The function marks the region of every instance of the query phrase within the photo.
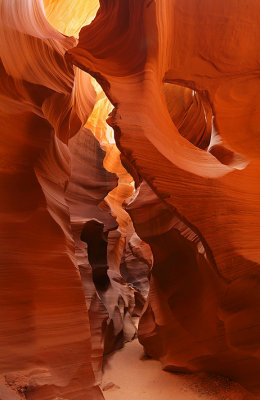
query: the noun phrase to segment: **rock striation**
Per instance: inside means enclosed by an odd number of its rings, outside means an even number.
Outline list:
[[[1,77],[0,115],[2,128],[1,157],[1,242],[4,250],[1,260],[0,282],[1,286],[1,345],[0,366],[1,400],[11,400],[17,398],[44,400],[62,399],[102,399],[103,395],[98,385],[101,380],[103,354],[121,346],[137,335],[132,316],[140,314],[143,296],[123,279],[120,273],[121,260],[134,230],[130,217],[122,207],[123,201],[133,193],[132,177],[121,167],[120,154],[115,145],[107,143],[107,156],[117,175],[106,170],[103,165],[105,152],[91,131],[85,126],[99,99],[90,76],[66,60],[65,52],[78,43],[74,37],[68,37],[59,32],[47,21],[42,1],[38,0],[14,1],[1,1],[0,73]],[[61,22],[66,23],[66,33],[77,33],[79,26],[93,18],[94,1],[88,9],[89,13],[84,20],[75,4],[75,20],[70,22],[65,5],[46,1],[45,8],[49,21],[56,21],[57,28],[64,30]],[[108,128],[105,122],[107,112],[96,118],[96,128],[101,118],[102,126],[101,133]],[[137,267],[139,258],[133,255]],[[104,201],[109,192],[111,197]],[[78,7],[87,6],[81,2]],[[142,278],[148,284],[147,276]]]
[[[132,316],[140,315],[146,293],[133,288],[130,277],[121,274],[120,265],[125,264],[125,248],[135,234],[137,243],[142,242],[133,231],[132,224],[128,214],[122,208],[123,195],[119,196],[126,184],[125,180],[106,170],[103,165],[105,158],[112,157],[111,151],[106,153],[101,147],[99,142],[90,130],[83,128],[69,141],[68,147],[70,152],[72,169],[69,183],[66,192],[66,199],[69,206],[70,219],[75,245],[75,252],[79,270],[83,285],[87,308],[89,313],[92,349],[92,362],[97,382],[101,382],[103,355],[123,346],[125,342],[136,336],[136,329],[132,320]],[[132,261],[139,272],[137,279],[148,289],[148,268],[146,264],[144,269],[145,257],[151,256],[149,247],[143,258],[135,251],[132,255]],[[119,164],[119,169],[113,168],[118,174],[123,167]],[[120,161],[119,157],[116,162],[116,167]],[[125,231],[131,232],[126,236]],[[107,203],[103,204],[105,198]]]
[[[1,165],[0,169],[1,195],[1,243],[2,247],[0,281],[0,318],[1,322],[0,337],[0,353],[1,399],[8,400],[19,398],[48,400],[56,398],[71,399],[102,399],[103,395],[95,382],[91,361],[91,335],[81,280],[77,269],[68,206],[65,199],[65,192],[70,176],[70,157],[67,142],[85,123],[95,103],[95,94],[87,74],[68,65],[64,57],[65,51],[77,43],[74,39],[63,36],[50,25],[45,17],[42,1],[10,1],[1,1],[0,47],[1,59],[0,67]]]
[[[68,59],[97,79],[115,108],[108,122],[114,127],[116,140],[124,164],[138,185],[144,179],[158,200],[144,199],[142,206],[135,206],[131,213],[138,235],[152,246],[155,264],[152,275],[149,299],[140,325],[140,339],[148,354],[160,358],[165,369],[181,371],[205,371],[223,374],[237,380],[255,393],[259,393],[260,358],[259,353],[259,239],[260,235],[259,138],[259,99],[256,42],[259,32],[259,3],[255,1],[248,4],[243,1],[219,1],[214,3],[202,0],[167,1],[129,0],[122,2],[112,1],[100,1],[100,8],[93,22],[81,30],[77,47],[68,51]],[[143,197],[141,188],[139,196]]]
[[[260,5],[258,1],[235,0],[212,2],[205,0],[0,0],[0,107],[1,129],[0,195],[1,215],[0,234],[2,247],[0,277],[0,400],[103,400],[101,384],[103,357],[137,336],[136,321],[140,318],[138,337],[147,355],[160,360],[165,370],[176,372],[197,372],[223,375],[237,381],[253,394],[260,395],[260,321],[259,317],[260,295],[260,233],[259,80],[258,42]]]

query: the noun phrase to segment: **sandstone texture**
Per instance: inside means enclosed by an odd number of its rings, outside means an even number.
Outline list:
[[[102,384],[102,376],[109,354],[138,337],[146,356],[160,361],[164,370],[177,373],[194,373],[194,382],[205,376],[216,382],[233,381],[227,395],[233,400],[252,400],[260,397],[260,172],[259,23],[260,3],[256,0],[99,0],[0,0],[0,117],[1,121],[0,202],[0,233],[2,249],[0,275],[0,400],[104,400],[102,389],[109,394],[110,388],[119,397],[126,390],[113,377]],[[136,345],[130,346],[116,357],[121,370],[124,362],[120,355],[129,355]]]
[[[115,138],[125,166],[135,179],[137,185],[144,179],[152,193],[146,193],[140,188],[135,200],[129,207],[137,234],[151,245],[154,259],[149,297],[139,328],[139,337],[148,354],[161,360],[164,368],[173,371],[202,371],[215,372],[232,377],[257,394],[260,390],[259,327],[259,239],[260,235],[259,136],[259,100],[257,47],[259,3],[239,1],[166,1],[130,0],[121,2],[111,1],[100,1],[100,9],[92,24],[82,29],[77,47],[68,51],[68,58],[96,78],[115,107],[109,121],[115,132]]]
[[[85,123],[94,105],[95,93],[86,74],[68,65],[64,57],[65,51],[76,43],[75,39],[65,37],[53,28],[45,18],[43,6],[40,1],[27,1],[1,2],[1,93],[0,104],[1,126],[1,239],[2,248],[0,280],[1,284],[0,303],[1,322],[0,339],[1,346],[0,359],[0,372],[3,383],[11,394],[4,394],[4,398],[48,399],[61,398],[72,399],[103,399],[100,389],[95,383],[91,362],[91,338],[88,316],[80,276],[77,269],[68,206],[65,200],[65,192],[70,176],[70,157],[67,142]]]

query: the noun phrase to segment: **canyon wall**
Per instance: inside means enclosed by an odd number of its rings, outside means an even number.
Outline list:
[[[125,194],[124,186],[128,187],[127,182],[121,177],[127,173],[119,163],[118,151],[115,158],[113,148],[116,144],[110,144],[106,154],[101,148],[99,142],[90,130],[83,128],[69,141],[69,146],[72,168],[70,180],[66,192],[66,199],[69,206],[70,218],[75,246],[75,253],[83,285],[87,308],[89,312],[92,348],[92,359],[93,367],[97,381],[101,383],[103,355],[123,346],[125,342],[133,339],[136,335],[136,329],[132,317],[140,315],[148,289],[148,274],[151,266],[146,259],[151,256],[149,247],[138,238],[134,231],[128,214],[122,208],[122,202],[124,197],[129,194],[127,190]],[[107,171],[103,165],[105,157],[114,159],[116,166],[109,168],[117,171],[119,179],[116,174]],[[134,238],[139,251],[131,250],[131,246]],[[126,272],[133,263],[132,275]],[[141,250],[144,246],[148,247],[145,253]],[[135,277],[135,286],[130,280]],[[123,268],[124,273],[120,274]]]
[[[136,199],[129,207],[138,234],[151,245],[155,263],[152,274],[150,295],[140,325],[140,339],[147,353],[161,360],[164,368],[174,371],[205,371],[223,374],[237,380],[255,393],[259,393],[260,360],[259,355],[259,239],[260,235],[259,136],[259,91],[257,85],[257,70],[258,66],[256,46],[259,29],[258,18],[259,4],[256,0],[248,4],[243,1],[217,2],[181,0],[171,1],[128,0],[124,2],[100,1],[101,7],[94,21],[82,29],[77,47],[68,51],[68,59],[97,79],[115,108],[109,118],[124,165],[135,179],[137,185],[144,179],[152,192],[147,194],[141,187]]]
[[[1,283],[0,306],[1,321],[0,382],[0,396],[2,400],[23,398],[30,399],[102,399],[103,395],[96,384],[91,363],[91,337],[88,315],[79,272],[77,268],[68,206],[65,200],[65,192],[70,176],[70,156],[67,144],[69,137],[74,135],[85,123],[95,103],[95,93],[86,74],[68,65],[64,58],[65,51],[76,44],[75,39],[63,36],[47,22],[41,1],[27,1],[1,2],[1,93],[0,102],[1,124],[1,236],[2,251],[0,279]]]
[[[43,0],[0,0],[0,71],[1,163],[0,173],[1,235],[2,251],[0,277],[0,400],[7,400],[100,400],[104,398],[100,388],[103,355],[121,347],[136,336],[136,322],[141,313],[138,336],[147,355],[160,360],[165,371],[202,372],[224,375],[237,381],[253,393],[260,394],[260,323],[259,318],[260,290],[259,262],[260,258],[259,113],[258,67],[259,3],[239,0],[211,2],[204,0],[99,0]]]
[[[103,354],[121,346],[137,334],[132,317],[140,314],[148,288],[148,267],[141,250],[145,245],[136,235],[130,218],[121,204],[133,194],[132,178],[121,165],[120,154],[114,142],[101,145],[94,135],[100,140],[108,128],[105,122],[108,112],[104,106],[98,119],[95,115],[100,96],[106,100],[102,90],[98,91],[95,83],[87,73],[75,67],[65,59],[65,52],[77,43],[76,38],[63,35],[56,28],[65,34],[76,35],[82,24],[87,23],[94,17],[98,4],[93,2],[74,4],[73,19],[64,3],[45,1],[45,11],[41,0],[1,1],[1,24],[0,55],[1,93],[0,102],[1,124],[1,234],[2,252],[0,277],[1,285],[1,315],[0,400],[25,399],[103,399],[99,385],[101,381]],[[140,272],[141,288],[127,284],[128,275],[123,279],[120,272],[121,263],[127,271],[127,256]],[[133,251],[129,244],[132,236],[140,247],[139,251]],[[90,115],[90,123],[94,118],[93,133],[85,126]],[[105,155],[112,171],[118,174],[108,172],[103,165]],[[51,26],[44,13],[55,27]]]

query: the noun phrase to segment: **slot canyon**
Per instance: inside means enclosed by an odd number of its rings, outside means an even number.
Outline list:
[[[260,83],[259,78],[260,0],[0,0],[0,115],[1,119],[0,204],[1,209],[0,328],[0,400],[260,400]]]

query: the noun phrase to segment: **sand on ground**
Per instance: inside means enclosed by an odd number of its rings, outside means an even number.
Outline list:
[[[162,371],[160,362],[144,356],[143,348],[137,339],[126,344],[124,348],[113,353],[106,357],[104,361],[104,372],[102,384],[103,393],[106,400],[256,400],[256,398],[250,394],[239,385],[225,378],[209,376],[204,374],[178,374]]]

